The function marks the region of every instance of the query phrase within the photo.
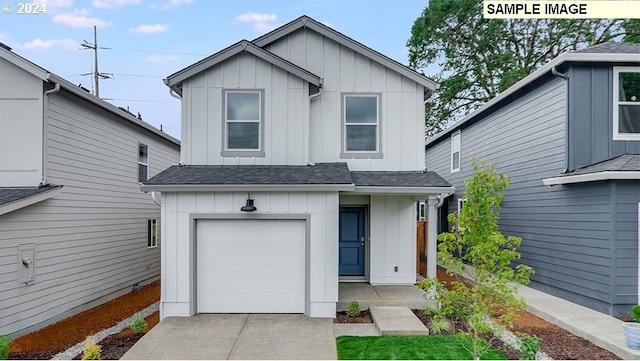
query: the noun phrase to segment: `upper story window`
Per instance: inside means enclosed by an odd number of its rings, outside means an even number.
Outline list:
[[[614,97],[613,100],[613,140],[640,140],[640,67],[614,67],[613,88]]]
[[[451,135],[451,171],[452,173],[460,171],[461,157],[460,158],[461,148],[461,132],[457,131]]]
[[[380,94],[344,94],[342,108],[343,113],[342,128],[342,151],[341,158],[382,158],[380,139]]]
[[[148,146],[139,142],[138,172],[138,182],[145,182],[148,178],[148,166],[149,162],[148,153]]]
[[[222,156],[264,156],[264,147],[263,143],[264,135],[264,122],[263,99],[264,92],[261,90],[228,90],[224,92],[224,97],[223,116],[224,114],[223,145]]]

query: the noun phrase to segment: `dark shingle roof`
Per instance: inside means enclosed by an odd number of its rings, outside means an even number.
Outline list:
[[[611,171],[640,171],[640,155],[636,154],[625,154],[620,156],[607,160],[588,166],[564,174],[564,176],[570,176],[602,172]]]
[[[350,173],[352,174],[353,183],[357,186],[390,187],[450,187],[450,184],[436,173],[431,171],[423,172],[399,171],[355,171]]]
[[[253,184],[348,184],[352,183],[351,176],[346,163],[319,163],[313,166],[265,165],[174,165],[145,182],[144,185],[190,185],[213,184],[222,185]]]
[[[50,184],[36,188],[4,187],[0,187],[0,205],[4,205],[13,202],[39,194],[44,192],[63,187],[60,185],[52,185]]]
[[[579,50],[575,51],[575,53],[606,53],[629,54],[640,54],[640,44],[632,43],[608,42],[600,44],[595,45]]]

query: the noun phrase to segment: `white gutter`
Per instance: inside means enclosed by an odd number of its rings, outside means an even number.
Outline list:
[[[42,140],[41,144],[42,148],[42,161],[41,165],[42,167],[41,176],[42,174],[40,185],[42,186],[48,184],[46,175],[47,168],[47,164],[46,160],[47,156],[46,152],[47,146],[47,138],[46,136],[48,128],[48,122],[47,120],[49,112],[48,101],[48,97],[50,94],[57,93],[61,89],[60,84],[56,82],[53,88],[44,92],[42,105],[43,109],[42,118]]]
[[[141,185],[140,190],[145,191],[178,192],[211,191],[215,191],[219,192],[224,191],[252,192],[261,191],[348,191],[353,191],[355,187],[354,184],[343,184],[175,184]]]
[[[408,194],[424,196],[426,194],[442,194],[448,192],[454,193],[454,187],[394,187],[372,186],[356,186],[354,192],[359,193],[384,194]]]
[[[640,180],[640,171],[603,171],[605,172],[600,172],[576,175],[556,177],[543,179],[544,185],[550,186],[566,184],[589,182],[607,180]]]
[[[173,97],[177,99],[182,100],[182,97],[171,88],[169,88],[169,94]]]

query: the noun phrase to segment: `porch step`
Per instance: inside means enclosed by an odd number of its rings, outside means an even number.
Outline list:
[[[381,335],[428,335],[429,331],[427,328],[408,307],[400,306],[374,306],[369,309],[375,324]]]

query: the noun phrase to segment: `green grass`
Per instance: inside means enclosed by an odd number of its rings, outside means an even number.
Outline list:
[[[472,359],[472,355],[463,346],[456,336],[444,335],[446,336],[365,336],[361,337],[353,336],[342,336],[337,338],[338,360],[379,360],[383,359],[394,360],[455,360]],[[480,358],[484,360],[507,360],[496,348],[491,347]]]

